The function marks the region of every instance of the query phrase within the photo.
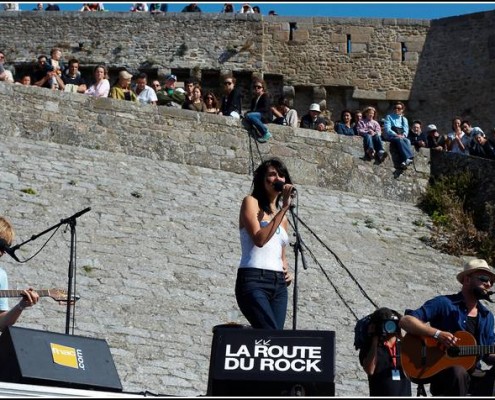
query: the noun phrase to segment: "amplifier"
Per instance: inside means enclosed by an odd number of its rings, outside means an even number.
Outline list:
[[[109,391],[122,391],[122,386],[107,343],[104,340],[10,326],[0,335],[0,381],[18,383]]]
[[[335,396],[334,380],[335,374],[335,331],[297,330],[278,330],[252,329],[242,325],[219,325],[214,327],[211,353],[207,395],[218,396]]]

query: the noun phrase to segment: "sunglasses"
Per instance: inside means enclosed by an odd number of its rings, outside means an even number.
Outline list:
[[[480,282],[484,283],[488,283],[492,284],[492,280],[490,276],[485,275],[482,275],[474,277],[480,281]]]
[[[226,82],[225,80],[224,85],[230,85],[234,82],[227,81]]]
[[[402,110],[402,107],[394,107],[394,109],[398,110]]]

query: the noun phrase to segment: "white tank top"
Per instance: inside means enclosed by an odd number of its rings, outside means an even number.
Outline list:
[[[275,233],[263,247],[257,247],[244,227],[240,229],[240,238],[242,253],[239,268],[256,268],[283,272],[282,253],[282,248],[286,246],[289,242],[288,235],[284,228],[280,224]],[[261,221],[260,224],[261,227],[268,225],[270,221]]]

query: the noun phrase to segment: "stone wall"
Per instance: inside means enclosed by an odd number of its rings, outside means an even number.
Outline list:
[[[398,176],[390,157],[382,166],[363,161],[362,139],[358,137],[348,137],[327,132],[270,125],[274,137],[267,144],[259,144],[250,139],[241,122],[233,118],[159,106],[143,105],[106,98],[97,99],[86,95],[60,92],[41,88],[0,83],[0,131],[9,136],[19,136],[100,150],[104,150],[228,171],[242,174],[248,173],[253,163],[257,164],[261,157],[278,156],[284,159],[291,168],[295,182],[319,186],[402,201],[415,202],[420,194],[424,192],[429,174],[429,152],[417,153],[415,167]]]
[[[295,96],[294,105],[300,114],[306,111],[310,103],[317,101],[327,106],[332,119],[337,120],[343,108],[357,109],[370,104],[377,106],[381,116],[390,110],[391,101],[400,100],[407,102],[407,116],[411,119],[421,119],[425,124],[434,123],[443,131],[449,131],[452,117],[458,115],[470,119],[485,130],[491,130],[494,124],[491,112],[494,103],[489,94],[494,90],[495,72],[493,67],[495,40],[492,33],[495,22],[495,12],[485,12],[435,20],[392,19],[268,17],[249,14],[175,13],[152,15],[145,13],[86,13],[72,12],[40,13],[24,11],[20,12],[0,12],[0,47],[6,51],[8,60],[16,63],[19,70],[35,61],[36,57],[56,46],[62,48],[65,60],[74,57],[80,59],[84,69],[103,62],[113,69],[125,67],[134,72],[141,70],[160,77],[172,71],[182,80],[190,76],[197,77],[206,89],[220,90],[221,74],[233,71],[244,90],[246,107],[251,96],[249,83],[254,75],[263,75],[274,98],[285,92]]]
[[[33,63],[38,55],[49,52],[52,47],[61,47],[65,61],[76,56],[84,67],[105,63],[111,68],[125,67],[132,71],[144,70],[162,77],[171,70],[182,80],[191,75],[199,78],[205,88],[220,90],[220,74],[233,71],[246,91],[245,104],[249,104],[252,74],[264,74],[274,98],[283,93],[283,85],[289,86],[295,95],[295,107],[301,115],[311,103],[317,101],[330,106],[333,118],[338,117],[344,107],[356,108],[372,102],[383,112],[388,108],[390,101],[408,99],[416,68],[430,23],[426,20],[266,17],[249,14],[173,13],[154,15],[147,13],[83,13],[73,12],[43,13],[24,11],[0,13],[0,48],[5,49],[9,60],[18,64],[18,70],[25,63]]]
[[[412,85],[410,103],[421,110],[421,118],[425,124],[433,123],[444,133],[450,132],[452,118],[457,115],[470,120],[474,126],[480,126],[485,132],[490,131],[495,127],[493,93],[495,89],[495,20],[495,11],[491,11],[441,19],[432,21],[423,49]]]

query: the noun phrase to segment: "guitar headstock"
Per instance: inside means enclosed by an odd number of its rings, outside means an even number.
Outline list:
[[[48,290],[48,296],[60,303],[66,303],[68,300],[68,295],[66,290],[58,289],[54,288]],[[79,300],[79,296],[76,296],[72,295],[72,302]]]

